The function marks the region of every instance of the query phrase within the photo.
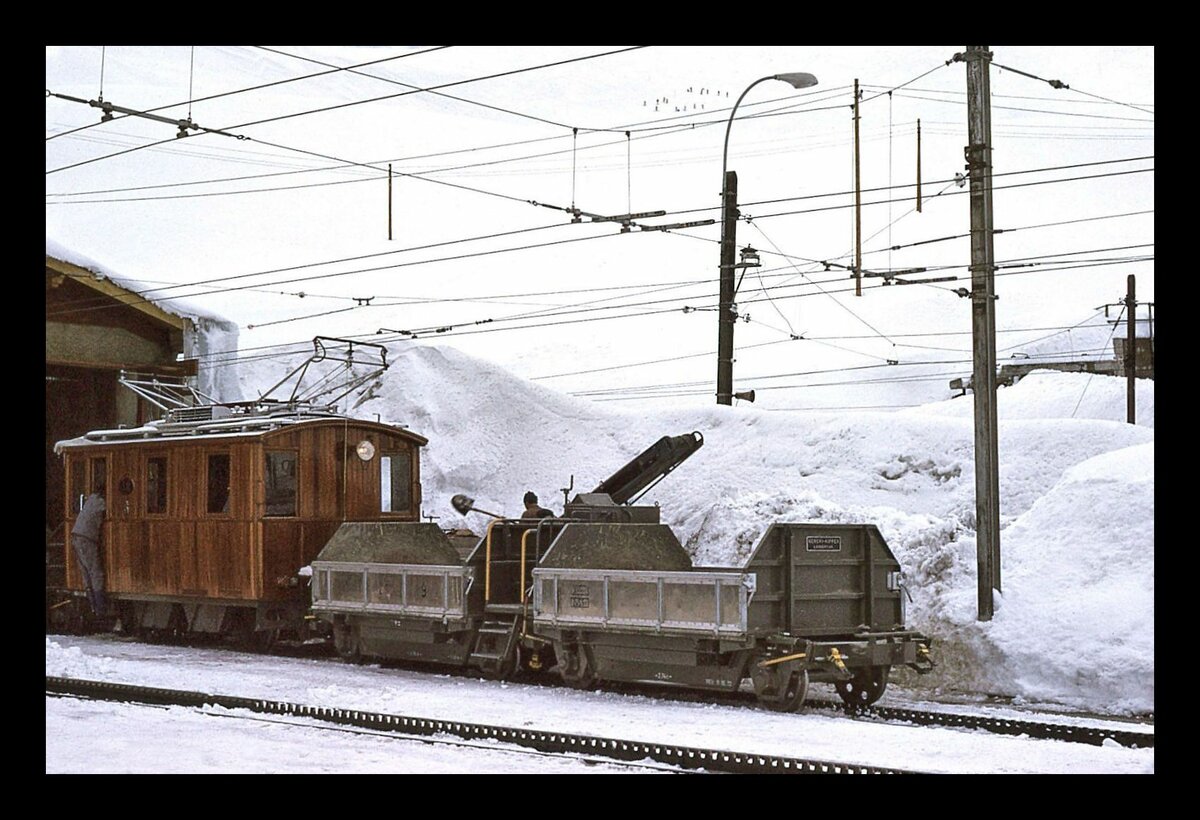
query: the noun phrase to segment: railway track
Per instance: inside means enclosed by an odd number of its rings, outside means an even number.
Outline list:
[[[569,754],[627,762],[651,761],[688,770],[730,773],[826,774],[898,774],[922,772],[894,768],[649,742],[410,716],[404,716],[251,698],[47,676],[46,691],[52,695],[70,695],[98,700],[165,706],[203,707],[208,706],[248,710],[254,713],[312,719],[338,725],[415,737],[449,735],[472,740],[491,740],[557,755]]]
[[[981,714],[891,706],[849,707],[839,700],[808,697],[804,709],[817,709],[846,716],[851,719],[909,723],[915,725],[948,727],[1041,739],[1101,746],[1108,742],[1131,748],[1152,748],[1156,745],[1153,731],[1123,730],[1116,727],[1027,720]],[[700,691],[649,684],[606,682],[600,685],[602,690],[674,702],[717,703],[755,709],[758,700],[748,692],[728,692]],[[329,656],[326,648],[309,645],[290,646],[277,644],[269,650],[255,653],[280,656],[340,660]],[[513,682],[560,689],[563,685],[554,675],[521,676]],[[419,673],[430,673],[429,665],[390,660],[381,663],[386,668],[394,668]],[[437,674],[479,680],[479,671],[437,666]],[[241,647],[235,651],[252,651]]]
[[[1115,727],[1078,725],[1054,722],[1042,722],[981,714],[887,706],[849,707],[840,700],[809,698],[805,700],[803,709],[820,709],[855,719],[910,723],[915,725],[959,728],[1001,734],[1101,746],[1107,741],[1129,748],[1153,748],[1155,744],[1153,732],[1120,729]],[[719,703],[747,708],[757,708],[758,700],[749,691],[736,693],[677,689],[655,684],[603,682],[599,687],[603,690],[674,702]],[[539,676],[516,679],[523,684],[559,687],[563,685],[553,677]],[[439,667],[437,673],[479,679],[478,672]],[[430,671],[427,666],[389,661],[388,666],[420,673]]]

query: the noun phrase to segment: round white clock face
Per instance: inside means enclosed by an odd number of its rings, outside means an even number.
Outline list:
[[[375,447],[369,440],[361,440],[356,447],[356,452],[359,458],[364,461],[368,461],[372,459],[375,453]]]

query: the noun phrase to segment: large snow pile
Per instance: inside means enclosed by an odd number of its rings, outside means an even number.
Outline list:
[[[523,492],[532,488],[555,512],[562,512],[562,487],[585,493],[662,436],[701,431],[705,446],[640,501],[657,504],[698,565],[737,565],[744,562],[772,521],[868,522],[877,524],[904,569],[913,595],[909,623],[935,637],[940,666],[932,676],[904,678],[910,684],[1054,700],[1099,710],[1153,711],[1153,382],[1139,382],[1139,425],[1124,424],[1124,379],[1059,373],[1035,374],[1002,391],[999,407],[1003,594],[992,623],[977,622],[973,435],[970,397],[895,413],[787,413],[723,407],[631,413],[565,396],[447,347],[409,347],[389,358],[394,364],[350,409],[354,415],[407,425],[431,440],[422,455],[424,511],[445,526],[484,526],[483,517],[462,518],[448,503],[453,493],[471,494],[480,508],[517,516]],[[242,371],[243,393],[274,382],[290,365],[257,363]]]

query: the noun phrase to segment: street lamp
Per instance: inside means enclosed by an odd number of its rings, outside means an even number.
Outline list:
[[[733,332],[736,318],[734,306],[736,291],[734,280],[735,263],[734,258],[736,239],[736,220],[739,215],[737,208],[737,181],[736,172],[727,170],[729,136],[734,118],[742,100],[753,87],[766,80],[778,80],[786,82],[798,89],[814,86],[818,81],[814,75],[806,73],[785,73],[760,78],[749,85],[738,98],[730,114],[724,142],[722,176],[722,230],[720,251],[718,320],[719,324],[717,388],[717,404],[731,405],[733,396],[732,384]]]

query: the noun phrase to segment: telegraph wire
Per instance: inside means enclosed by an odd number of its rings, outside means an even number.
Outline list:
[[[532,71],[624,52],[644,48],[644,46],[633,47],[546,64],[479,77],[456,81],[416,91],[411,91],[322,108],[264,119],[227,127],[229,129],[238,129],[281,120],[383,100],[395,98],[424,91],[428,91]],[[178,138],[172,138],[80,162],[47,171],[47,175],[118,156],[134,151],[152,147],[173,141]],[[322,157],[338,162],[346,161],[313,152],[307,152],[284,146],[274,146]],[[254,139],[246,136],[238,136],[240,140]],[[272,144],[261,140],[254,140],[263,144]],[[211,129],[204,129],[208,132],[215,132]],[[230,134],[223,135],[234,136]]]
[[[419,332],[420,337],[435,337],[442,338],[487,333],[537,329],[619,319],[642,318],[679,312],[679,308],[672,307],[625,314],[577,318],[506,327],[478,328],[482,324],[492,324],[495,320],[488,319],[456,323],[440,332],[436,330]],[[239,362],[238,353],[257,350],[270,350],[282,347],[305,346],[307,342],[299,341],[292,343],[282,343],[240,350],[216,351],[208,354],[214,364]],[[1099,265],[1083,264],[1068,267],[1013,271],[998,273],[996,277],[1034,273],[1077,270],[1116,264],[1128,264],[1128,262],[1110,262]],[[381,332],[359,334],[348,337],[365,340],[380,341]],[[406,341],[402,334],[389,332],[390,342]],[[805,298],[821,294],[808,293],[785,296],[781,299]],[[248,361],[257,358],[273,358],[276,354],[264,354],[243,359]],[[867,285],[863,290],[873,290],[886,286],[882,285]],[[853,292],[854,288],[849,286],[836,292]],[[630,306],[609,307],[603,310],[614,310]],[[218,359],[231,354],[234,358]],[[755,303],[763,300],[750,300],[746,303]],[[931,335],[955,335],[939,333]]]
[[[862,101],[862,105],[886,94],[889,95],[937,71],[950,65],[952,61],[947,61],[935,66],[927,71],[902,84],[889,88],[872,97],[866,98]]]
[[[788,378],[846,373],[892,368],[971,364],[972,358],[920,361],[848,366],[739,377],[739,382],[753,387],[757,390],[792,389],[818,385],[799,384],[779,385],[763,385],[759,382]],[[576,391],[570,391],[572,395],[584,397],[618,395],[624,392],[639,393],[711,386],[711,379],[683,382],[587,389]],[[909,376],[899,376],[882,380],[848,380],[831,384],[850,384],[873,383],[880,381],[906,381],[926,374],[916,374]],[[1063,354],[1059,352],[1047,352],[1032,355],[1021,361],[1062,360]],[[1077,351],[1073,356],[1084,357],[1111,349],[1107,342],[1101,346]],[[1070,361],[1085,361],[1085,358],[1074,358]]]
[[[1005,190],[1068,182],[1123,176],[1154,171],[1154,168],[1150,168],[1071,177],[995,186],[991,187],[993,191]],[[851,203],[846,205],[834,205],[816,208],[759,215],[754,219],[764,219],[836,210],[843,210],[855,205]],[[936,196],[948,196],[960,195],[970,193],[965,190],[940,192]],[[863,202],[862,206],[885,204],[889,201],[906,201],[907,198],[899,200],[877,200],[870,202]],[[912,184],[898,187],[914,187]],[[713,210],[713,208],[695,210]]]
[[[288,267],[212,279],[176,285],[169,288],[156,288],[141,292],[144,293],[209,284],[214,282],[233,281],[237,279],[302,269],[359,260],[363,259],[463,242],[472,241],[482,238],[490,238],[558,227],[562,227],[561,223],[542,226],[459,240],[452,240],[445,243],[437,243],[430,245],[383,252],[354,257],[349,257]],[[1107,176],[1118,176],[1130,173],[1140,173],[1144,170],[1137,170],[1128,172],[1114,172],[1110,174],[1094,175],[1083,177],[1038,181],[1006,186],[998,186],[993,190],[1002,190],[1010,188],[1095,178]],[[751,207],[758,204],[777,204],[783,202],[842,195],[847,192],[811,195],[783,199],[767,200],[745,204],[741,207]],[[792,212],[771,214],[753,217],[759,219],[802,213],[809,213],[821,211],[842,209],[849,206],[835,205],[821,208]],[[712,208],[701,208],[675,211],[669,213],[673,215],[686,215],[714,209]],[[1013,174],[1035,173],[1045,170],[1060,170],[1070,166],[1059,166],[1045,169],[1034,169],[1025,171],[1007,172]],[[963,235],[955,235],[928,240],[922,242],[942,241],[946,239],[959,238]],[[1114,160],[1105,162],[1117,162],[1138,161],[1146,158],[1141,157],[1124,160]],[[1024,226],[1023,228],[1001,229],[996,232],[1020,230],[1037,226]],[[814,260],[808,259],[804,261],[816,264],[824,264],[826,260]],[[1152,212],[1153,211],[1135,211],[1126,215],[1134,215]],[[890,200],[880,200],[863,204],[881,204]],[[681,233],[677,235],[698,239],[703,238]],[[895,186],[901,188],[912,187],[911,185]],[[943,191],[930,197],[931,198],[942,195]],[[355,271],[349,272],[368,272],[372,269],[361,271]],[[1044,223],[1048,226],[1060,223]],[[1060,224],[1069,224],[1073,221],[1067,221]],[[1097,217],[1093,219],[1111,218],[1109,217]],[[1112,216],[1122,216],[1126,214]]]
[[[423,173],[432,174],[475,167],[520,161],[565,153],[565,151],[555,151],[521,157],[496,160],[486,162],[433,170]],[[126,189],[115,189],[116,191],[135,190],[144,190],[153,188],[202,184],[207,184],[226,181],[239,181],[243,179],[261,178],[269,175],[257,175],[207,181],[200,181],[180,183],[171,183],[158,186],[145,186]],[[208,196],[231,195],[256,192],[281,190],[281,188],[269,188],[265,189],[253,189],[244,191],[214,192],[190,196]],[[324,170],[337,170],[341,168],[352,167],[365,164],[359,163],[344,163],[333,168],[321,169],[305,169],[297,171],[282,172],[282,174],[312,173]],[[310,187],[317,187],[334,184],[344,184],[348,182],[368,181],[365,179],[339,181],[335,183],[313,183],[309,185],[287,186],[283,189]],[[53,196],[83,196],[111,192],[102,190],[68,194],[49,194]],[[121,199],[95,200],[95,202],[141,201],[141,197],[137,199]],[[1079,167],[1096,164],[1106,164],[1102,163],[1084,163],[1068,166],[1061,166],[1062,168]],[[994,176],[1003,176],[1015,173],[1027,173],[1023,171],[1001,173]],[[597,148],[618,144],[614,142],[590,147]],[[867,189],[868,191],[887,190],[889,187]],[[679,129],[686,129],[688,125],[670,126]],[[1105,162],[1136,161],[1133,159],[1127,160],[1114,160]],[[369,165],[364,166],[383,173],[381,169],[374,168]],[[456,153],[466,150],[476,150],[474,149],[460,149],[460,151],[444,153]],[[483,150],[494,147],[507,147],[505,146],[486,146]],[[168,199],[173,197],[155,197],[154,199]],[[542,138],[545,139],[559,139],[562,137]],[[178,198],[188,198],[187,194]],[[1152,157],[1143,157],[1137,159],[1147,159]],[[416,159],[422,157],[414,157],[408,159]],[[392,161],[406,161],[397,159]],[[284,150],[293,150],[288,147]],[[424,156],[437,156],[438,154]],[[620,129],[608,129],[615,131]],[[676,131],[670,133],[679,133]]]
[[[1006,94],[993,93],[990,95],[995,99],[1012,99],[1046,101],[1080,105],[1099,105],[1095,103],[1085,100],[1072,100],[1054,96],[1041,96]],[[920,88],[909,89],[909,92],[938,93],[965,97],[967,92],[948,89]],[[1124,103],[1093,95],[1089,95],[1113,104],[1122,105],[1131,105],[1128,103]],[[862,83],[863,88],[887,88],[876,84]],[[1152,108],[1154,104],[1137,104],[1147,109]],[[1154,113],[1149,111],[1145,113]]]
[[[342,170],[361,167],[383,173],[382,169],[375,167],[373,163],[358,163],[335,159],[337,165],[320,168],[309,168],[262,174],[204,180],[82,192],[51,193],[46,196],[86,196],[108,193],[203,185],[300,174]],[[89,204],[134,201],[156,201],[293,190],[372,181],[380,177],[371,176],[352,179],[283,186],[158,197],[139,197],[100,199],[76,203],[48,203],[53,204]],[[565,149],[433,169],[420,173],[425,175],[443,173],[562,155],[570,151]],[[402,162],[454,154],[508,147],[552,140],[563,139],[562,135],[514,142],[378,161]],[[641,134],[634,139],[646,139],[677,134],[692,130],[698,125],[719,124],[713,121],[707,123],[677,124],[656,129],[656,133]],[[596,150],[620,144],[618,140],[585,147],[581,150]],[[616,131],[620,129],[584,129],[598,131]],[[807,113],[807,109],[789,113]],[[633,132],[653,129],[632,129]],[[282,146],[287,151],[297,150]]]
[[[609,236],[617,236],[621,234],[601,234],[593,236],[549,242],[440,258],[388,265],[375,268],[366,268],[327,274],[320,274],[309,277],[300,277],[281,282],[263,283],[203,291],[175,296],[169,298],[183,298],[229,292],[240,290],[260,290],[267,287],[361,273],[374,272],[441,261],[449,261],[488,255],[498,253],[544,247],[550,245],[564,244]],[[119,307],[126,304],[155,301],[143,295],[147,293],[179,287],[191,287],[206,283],[193,283],[186,285],[176,285],[147,289],[135,294],[136,299],[110,301],[110,297],[99,297],[88,300],[80,300],[76,305],[56,312],[53,316],[74,315]],[[1016,258],[998,263],[998,269],[1009,267],[1031,268],[1039,264],[1051,264],[1049,261],[1042,263],[1035,262],[1041,257],[1032,256]],[[1145,261],[1146,257],[1126,257],[1112,260],[1107,259],[1093,260],[1066,260],[1076,267],[1094,265],[1098,263],[1118,264],[1136,261]],[[1048,259],[1082,254],[1151,246],[1148,244],[1073,251],[1044,255]],[[648,302],[618,305],[600,309],[611,309],[677,302],[684,299],[707,298],[703,296],[680,296],[665,300],[656,300]],[[710,284],[709,280],[686,281],[675,283],[663,283],[660,289],[666,290],[698,284]],[[968,267],[965,265],[947,265],[943,266],[930,266],[930,270],[949,270]],[[487,320],[488,322],[497,321],[511,321],[531,314],[527,313],[521,315]],[[828,284],[841,279],[832,279],[819,283],[809,279],[810,283],[820,289],[820,284]],[[784,287],[804,287],[805,285],[789,285],[785,282],[771,287],[777,289]],[[748,304],[764,301],[758,298],[742,302]],[[657,284],[648,286],[627,286],[630,290],[639,287],[659,287]],[[256,274],[246,274],[242,277],[263,275],[262,271]],[[793,296],[780,296],[781,299],[795,298]],[[1009,275],[1004,272],[996,275]],[[534,313],[543,313],[547,311],[537,311]],[[566,312],[577,312],[573,309]],[[440,244],[456,244],[452,242]],[[791,274],[776,274],[782,276]]]
[[[606,52],[578,57],[461,80],[441,84],[373,98],[334,105],[242,123],[229,128],[244,128],[320,113],[407,96],[415,93],[430,92],[465,84],[495,79],[574,63],[628,52],[644,48],[647,46],[633,46]]]
[[[431,94],[460,102],[527,119],[563,128],[572,127],[565,124],[533,115],[463,98],[433,90],[428,90]],[[422,90],[421,87],[389,78],[354,70],[350,67],[345,70],[354,74],[416,90]],[[257,48],[291,58],[329,67],[337,67],[332,64],[311,58],[263,46],[255,46]]]
[[[885,384],[911,384],[941,380],[962,375],[960,370],[928,374],[916,374],[883,378],[861,379],[776,385],[753,384],[754,391],[811,389],[812,388],[833,387],[843,388]],[[662,388],[633,389],[630,395],[621,395],[618,387],[612,392],[592,393],[588,391],[569,392],[570,395],[595,401],[626,401],[694,396],[715,395],[714,390],[704,388],[705,382],[696,382],[694,390],[688,385],[673,386],[668,384]],[[971,364],[970,358],[957,361],[935,362],[914,362],[913,365],[930,364]],[[1097,348],[1090,352],[1104,352],[1106,348]],[[745,384],[749,384],[752,379],[739,379]],[[843,369],[833,369],[825,372],[839,372]],[[1046,358],[1051,358],[1051,354],[1047,354]]]
[[[189,91],[189,100],[148,109],[146,113],[161,111],[186,104],[190,107],[193,103],[210,101],[216,99],[259,90],[336,73],[340,71],[348,71],[358,68],[396,60],[444,49],[451,46],[440,46],[422,50],[370,61],[329,71],[325,71],[261,84],[193,99]],[[47,141],[102,124],[102,120],[65,132],[60,132],[47,137]],[[117,120],[124,119],[132,115],[123,114],[113,119]],[[102,87],[100,97],[102,100]]]
[[[601,307],[594,306],[600,302],[624,297],[620,296],[586,302],[568,306],[551,307],[533,311],[527,311],[513,315],[429,325],[412,331],[404,331],[416,335],[424,335],[431,333],[448,334],[462,326],[499,323],[539,317],[557,317],[599,311],[623,309],[635,307],[645,307],[679,302],[684,300],[714,298],[717,294],[708,294],[700,296],[680,296],[641,302],[626,303]],[[304,316],[257,324],[255,328],[304,320],[315,316]],[[747,299],[741,304],[752,304],[764,301],[773,301],[769,294],[762,299]],[[339,313],[367,306],[361,305],[314,315],[321,316],[330,313]],[[1132,261],[1146,261],[1142,258],[1135,259],[1121,259],[1110,262],[1106,259],[1100,263],[1124,263]],[[1079,266],[1098,266],[1093,260],[1069,260],[1077,262]],[[780,300],[817,295],[818,294],[795,294],[780,296]],[[806,287],[804,284],[791,285],[781,284],[772,287],[776,289],[784,287]],[[818,288],[822,295],[829,295],[830,291],[821,290],[818,283],[809,281]],[[895,345],[894,340],[880,333],[879,337]],[[669,290],[688,285],[676,285],[662,288],[658,290]],[[944,269],[967,267],[965,264],[955,266],[948,266]],[[1031,267],[1034,263],[1026,263],[1018,267]],[[709,308],[692,308],[692,310],[706,310]],[[874,330],[872,326],[864,321],[864,324]],[[569,242],[582,240],[565,240]],[[677,307],[668,312],[674,312]],[[643,295],[656,291],[650,291]]]
[[[1019,106],[997,106],[993,105],[991,110],[1012,110],[1027,114],[1049,114],[1053,116],[1073,116],[1080,119],[1095,120],[1109,120],[1117,122],[1144,122],[1148,125],[1153,125],[1154,120],[1143,119],[1138,116],[1115,116],[1111,114],[1087,114],[1080,112],[1066,112],[1066,110],[1052,110],[1044,108],[1026,108]],[[916,94],[907,94],[901,91],[899,96],[904,97],[908,100],[923,100],[927,102],[939,102],[948,106],[966,106],[966,100],[941,100],[937,97],[927,97]],[[1153,111],[1145,113],[1153,115]]]
[[[1047,80],[1030,73],[1000,64],[992,60],[992,64],[998,68],[1012,72],[1047,84],[1056,89],[1062,89],[1073,90],[1081,94],[1099,99],[1109,103],[1120,105],[1132,108],[1139,111],[1153,115],[1155,113],[1131,104],[1120,102],[1082,91],[1077,89],[1073,89],[1068,85],[1059,80]]]
[[[543,243],[490,250],[434,259],[399,263],[378,268],[331,273],[293,279],[286,282],[264,283],[223,288],[220,292],[225,293],[262,288],[270,284],[276,285],[332,278],[360,273],[394,269],[438,262],[454,261],[491,255],[601,239],[622,235],[618,234],[599,234],[591,236],[552,241]],[[171,299],[211,295],[211,292],[200,292],[170,297]],[[73,311],[62,311],[53,315],[65,315]],[[151,302],[156,301],[143,297],[140,302]],[[120,304],[134,304],[139,302],[129,301]]]
[[[717,354],[715,350],[701,352],[660,359],[632,362],[596,368],[530,377],[531,381],[543,380],[619,370],[627,370],[637,367],[668,363],[696,358],[709,358]],[[1023,333],[1053,330],[1050,334],[1000,349],[1001,352],[1027,346],[1085,326],[1089,320],[1098,316],[1098,312],[1073,325],[1065,326],[997,329],[997,333]],[[876,336],[870,335],[810,336],[806,334],[798,339],[782,339],[737,347],[739,351],[743,351],[797,341],[864,340],[875,340]],[[957,331],[904,333],[892,334],[897,338],[948,337],[953,336],[971,336],[973,331]],[[970,348],[945,348],[908,344],[899,344],[904,347],[939,350],[944,352],[969,353]]]

